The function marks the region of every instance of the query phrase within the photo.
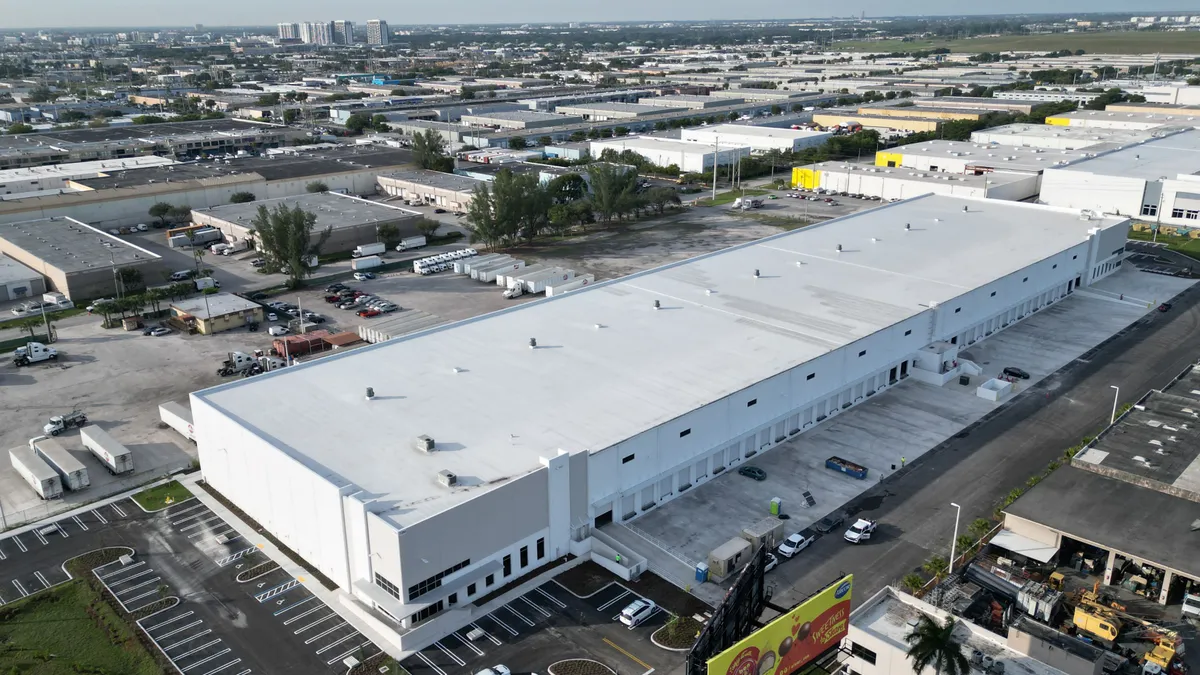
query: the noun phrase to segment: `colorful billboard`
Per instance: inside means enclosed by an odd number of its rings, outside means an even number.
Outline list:
[[[848,575],[808,600],[709,660],[707,666],[707,675],[792,675],[827,650],[838,645],[848,630],[853,575]]]

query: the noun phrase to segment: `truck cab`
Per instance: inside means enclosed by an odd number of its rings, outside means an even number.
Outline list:
[[[13,362],[18,367],[47,360],[55,360],[59,357],[57,350],[38,342],[29,342],[25,346],[17,348],[14,353]]]

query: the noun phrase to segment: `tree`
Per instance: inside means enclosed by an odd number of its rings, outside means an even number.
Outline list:
[[[116,302],[112,300],[106,300],[108,301],[98,302],[93,305],[93,311],[100,314],[106,327],[109,324],[111,315],[119,309]]]
[[[166,118],[152,115],[141,115],[132,118],[132,124],[139,125],[158,124],[166,122]]]
[[[311,181],[306,186],[306,191],[309,193],[323,193],[329,191],[328,185],[322,181]]]
[[[233,204],[248,203],[256,200],[256,196],[254,193],[246,191],[239,191],[230,196],[230,203]]]
[[[663,214],[667,205],[677,205],[681,204],[681,200],[676,190],[669,187],[660,186],[652,188],[645,193],[645,197],[647,201],[659,215]]]
[[[629,128],[624,126],[617,126],[612,131],[614,136],[620,137],[627,136],[630,132]]]
[[[159,219],[161,224],[165,226],[167,217],[170,214],[173,207],[170,203],[164,202],[157,202],[149,208],[148,213],[151,217]]]
[[[906,574],[901,581],[901,586],[908,592],[914,595],[924,587],[925,581],[918,575],[914,573]]]
[[[356,134],[360,134],[365,129],[371,126],[371,119],[365,115],[356,113],[350,116],[345,123],[345,127],[350,131]]]
[[[117,269],[117,275],[123,289],[126,293],[130,289],[142,288],[144,279],[143,274],[139,269],[133,267],[122,267]]]
[[[472,242],[482,242],[488,249],[494,249],[504,238],[497,215],[494,196],[487,183],[481,183],[475,187],[472,198],[467,207],[467,221],[472,225],[473,231],[471,238]]]
[[[945,558],[938,555],[934,555],[922,566],[925,571],[936,578],[942,577],[948,571],[948,564]]]
[[[391,130],[391,128],[386,117],[381,114],[374,114],[371,119],[371,127],[378,132],[387,132]]]
[[[636,194],[637,174],[623,167],[605,163],[589,166],[588,171],[593,196],[592,200],[595,210],[601,221],[608,222],[615,215],[620,216],[631,210],[633,198]]]
[[[333,227],[327,227],[317,235],[314,242],[313,231],[316,221],[316,214],[297,207],[290,209],[284,205],[279,205],[273,212],[260,205],[252,224],[257,234],[258,247],[268,262],[281,267],[288,277],[288,285],[292,288],[297,287],[303,278],[312,274],[314,270],[306,264],[309,257],[318,253],[321,247],[329,238]]]
[[[906,636],[905,641],[910,645],[907,654],[912,661],[914,673],[919,674],[931,666],[937,675],[967,675],[971,672],[969,662],[962,652],[962,646],[953,636],[957,620],[951,615],[942,622],[922,613],[917,623]]]
[[[965,558],[970,557],[970,553],[972,553],[977,540],[968,534],[961,534],[956,539],[956,555],[962,556]]]
[[[449,158],[445,156],[446,140],[434,129],[430,128],[419,134],[415,134],[413,138],[412,151],[414,160],[422,169],[443,170],[445,163]]]
[[[509,148],[519,150],[524,149],[528,146],[528,142],[524,137],[520,136],[515,136],[509,140]]]
[[[982,539],[992,528],[992,524],[988,520],[981,518],[973,520],[968,527],[968,532],[975,541]]]
[[[19,321],[17,327],[28,332],[31,339],[36,338],[36,330],[43,326],[43,320],[40,317],[36,318],[29,318]]]
[[[433,219],[423,218],[417,222],[416,229],[423,235],[428,238],[434,237],[437,231],[441,226],[441,222]]]
[[[151,288],[146,291],[144,295],[145,299],[151,306],[155,314],[161,313],[161,302],[167,298],[168,294],[166,290],[161,288]]]
[[[191,207],[184,205],[172,206],[169,212],[169,218],[177,222],[185,222],[189,220],[191,216]]]
[[[25,134],[34,132],[34,128],[30,125],[22,123],[15,123],[8,126],[7,133],[12,134]]]
[[[587,192],[587,183],[579,173],[568,173],[551,179],[546,187],[553,200],[557,204],[566,204],[583,198]]]
[[[539,145],[544,147],[549,146],[553,144],[553,140],[549,135],[539,137],[538,142]]]
[[[385,243],[390,248],[400,241],[399,229],[394,223],[384,223],[377,228],[377,232],[379,239]]]

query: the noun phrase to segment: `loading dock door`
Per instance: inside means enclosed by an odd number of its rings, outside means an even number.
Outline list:
[[[613,512],[611,506],[606,512],[605,512],[597,516],[594,520],[594,526],[598,528],[611,523],[613,520]]]

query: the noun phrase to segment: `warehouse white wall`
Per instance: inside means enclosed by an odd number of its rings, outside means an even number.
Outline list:
[[[1048,169],[1042,174],[1040,202],[1050,205],[1078,209],[1089,209],[1102,213],[1138,216],[1146,189],[1146,181],[1138,178],[1098,174],[1080,170]]]
[[[343,516],[341,487],[320,476],[313,470],[254,434],[238,420],[227,416],[193,395],[191,403],[200,461],[207,482],[319,571],[344,588],[349,587],[350,580],[345,521]]]

